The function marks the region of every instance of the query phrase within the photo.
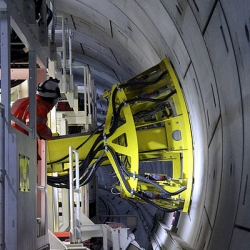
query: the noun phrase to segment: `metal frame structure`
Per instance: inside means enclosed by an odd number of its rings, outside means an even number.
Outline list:
[[[46,2],[44,1],[42,8],[42,21],[39,26],[35,21],[34,1],[4,1],[0,1],[1,59],[1,124],[1,136],[2,141],[1,154],[5,155],[1,159],[1,193],[3,196],[1,202],[1,218],[5,217],[1,224],[1,240],[0,249],[49,249],[46,210],[46,169],[42,168],[37,170],[37,161],[36,157],[37,153],[36,122],[36,80],[37,64],[43,69],[47,67],[47,60],[52,53],[50,49],[50,41],[48,35],[46,20]],[[13,29],[27,49],[28,57],[28,62],[26,72],[28,71],[29,90],[28,94],[30,102],[29,108],[30,118],[30,123],[29,127],[23,123],[18,121],[11,115],[10,106],[11,73],[17,73],[14,68],[11,71],[10,52],[10,37],[11,29]],[[15,121],[23,128],[30,133],[28,136],[14,129],[11,125],[11,120]],[[37,173],[39,176],[39,182],[37,185]],[[39,207],[43,202],[44,209]],[[40,227],[38,231],[38,221]],[[3,111],[2,107],[6,107]]]
[[[81,186],[88,185],[88,180],[99,166],[112,165],[120,184],[117,188],[122,198],[134,199],[140,202],[146,202],[166,212],[178,211],[188,212],[191,200],[193,173],[193,159],[192,138],[188,114],[182,90],[174,71],[169,61],[165,58],[161,63],[125,82],[113,86],[111,90],[105,92],[103,96],[108,99],[109,103],[106,120],[103,130],[96,131],[90,135],[72,135],[48,141],[48,172],[57,172],[59,177],[48,176],[49,183],[56,187],[69,187],[72,194],[74,186],[78,190],[79,183],[72,184],[72,152],[67,153],[67,147],[71,146],[78,152],[81,163],[80,172],[85,174],[79,177]],[[86,220],[86,216],[82,215],[84,223],[77,228],[81,233],[78,241],[84,241],[94,237],[103,237],[103,248],[107,249],[109,239],[113,244],[114,249],[122,248],[125,239],[128,244],[124,249],[131,243],[131,237],[126,234],[126,229],[113,229],[106,225],[95,225]],[[145,161],[158,162],[165,162],[167,169],[170,165],[173,173],[167,177],[166,172],[160,173],[140,173],[140,163]],[[62,182],[70,171],[70,180],[69,184]],[[77,241],[75,237],[70,240]],[[71,230],[75,231],[75,225]],[[139,250],[141,246],[136,245]],[[66,166],[69,161],[69,167]]]
[[[4,203],[5,205],[4,185],[5,187],[4,180],[4,176],[5,166],[4,168],[5,160],[4,152],[5,140],[5,130],[4,111],[4,107],[1,103],[0,105],[0,186],[1,184],[0,189],[0,236],[1,234],[0,241],[0,245],[4,245],[5,243],[5,210]]]
[[[77,151],[78,150],[76,150],[70,146],[69,149],[69,154],[70,172],[69,176],[70,186],[70,239],[71,243],[77,243],[80,239],[79,234],[80,236],[80,198],[79,171],[79,155]],[[74,168],[73,163],[73,153],[75,156],[75,161],[74,159],[75,165],[75,176],[74,178],[73,171]],[[75,203],[74,199],[75,195],[73,194],[76,194],[76,209],[73,207],[75,207]]]
[[[83,110],[65,111],[57,111],[56,115],[57,121],[59,125],[61,131],[65,131],[65,126],[79,125],[83,125],[85,130],[85,132],[93,131],[96,127],[97,120],[96,107],[96,92],[94,82],[94,80],[93,80],[88,66],[71,66],[78,69],[83,70],[84,74],[83,83],[83,89],[82,91],[78,91],[78,93],[83,93],[83,99],[84,103],[83,106]],[[71,106],[74,102],[75,101],[71,99],[70,95],[66,94],[68,102],[70,99],[71,101],[69,102]],[[63,133],[59,134],[63,135]]]
[[[61,93],[65,94],[67,100],[59,100],[62,101],[67,101],[71,107],[75,111],[58,111],[56,115],[57,123],[60,124],[58,127],[62,127],[62,131],[66,130],[64,127],[68,125],[84,125],[85,131],[89,131],[95,129],[95,125],[97,120],[96,113],[96,93],[94,81],[92,77],[88,66],[84,65],[74,65],[72,58],[72,42],[74,35],[72,31],[68,28],[67,19],[63,16],[57,16],[57,21],[61,20],[61,28],[57,28],[54,35],[61,36],[59,40],[61,44],[56,49],[59,57],[61,58],[61,66],[58,66],[58,61],[49,62],[52,70],[58,72],[55,76],[60,79],[61,79],[60,88]],[[83,91],[78,90],[77,86],[74,82],[73,69],[83,70]],[[83,94],[83,110],[79,111],[78,95],[81,91]]]
[[[85,166],[91,168],[96,166],[103,155],[107,156],[109,160],[102,161],[102,165],[111,164],[120,182],[120,186],[117,186],[123,198],[135,199],[142,202],[147,202],[165,211],[170,212],[177,210],[188,212],[191,200],[192,185],[193,179],[193,160],[192,137],[188,114],[183,94],[177,78],[173,69],[169,61],[165,58],[162,62],[137,76],[123,83],[114,85],[111,90],[106,92],[104,95],[109,101],[109,105],[106,120],[103,131],[92,135],[72,136],[69,138],[62,138],[48,142],[48,164],[53,167],[48,171],[61,172],[59,175],[65,175],[67,168],[62,168],[62,162],[68,162],[67,146],[71,145],[79,151],[79,157]],[[158,179],[150,180],[157,173],[144,173],[144,176],[140,176],[139,171],[141,161],[155,161],[170,162],[172,166],[172,176],[168,176],[164,173],[158,174]],[[95,156],[89,161],[90,152],[95,152]],[[151,113],[151,117],[147,116]]]

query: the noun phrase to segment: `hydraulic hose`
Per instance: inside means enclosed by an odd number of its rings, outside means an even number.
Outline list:
[[[135,98],[128,100],[127,101],[120,104],[118,108],[116,113],[114,113],[115,115],[113,121],[113,123],[110,129],[110,133],[106,136],[108,137],[112,135],[116,130],[118,126],[118,123],[120,115],[121,110],[124,106],[126,104],[132,104],[139,101],[143,101],[159,103],[165,102],[175,94],[176,94],[176,90],[171,91],[166,97],[160,99],[142,98]],[[114,106],[113,108],[113,113],[114,111]]]
[[[101,124],[94,132],[90,134],[90,136],[86,139],[88,140],[86,140],[77,147],[76,150],[77,150],[82,147],[85,143],[88,143],[86,142],[90,140],[89,139],[93,137],[104,124]],[[53,162],[47,163],[47,165],[51,165],[61,162],[69,157],[68,153],[67,155]],[[101,132],[99,136],[97,139],[103,134]]]
[[[168,71],[167,70],[163,72],[162,72],[159,77],[158,76],[155,80],[146,82],[144,81],[145,82],[141,81],[132,81],[136,79],[132,79],[123,84],[120,85],[121,88],[124,88],[132,86],[141,85],[147,86],[155,84],[161,80],[167,73],[168,75]]]
[[[123,170],[125,173],[128,171],[124,171],[126,169],[122,168],[122,167],[119,160],[114,151],[110,146],[108,146],[108,150],[109,150],[115,162],[120,175],[125,186],[125,187],[129,193],[133,193],[130,191],[132,191],[127,182],[122,172]],[[172,212],[177,211],[182,209],[182,206],[175,208],[169,209],[171,208],[165,208],[160,206],[154,202],[147,198],[141,195],[137,192],[133,192],[134,195],[152,205],[161,210],[165,212]],[[166,192],[169,193],[165,190],[164,190],[166,194]]]
[[[97,162],[94,163],[94,167],[93,165],[90,170],[90,174],[87,175],[87,176],[80,180],[80,186],[82,186],[88,184],[93,177],[95,173],[97,170],[106,159],[107,161],[107,157],[103,157],[99,159],[98,158]]]
[[[148,82],[144,82],[140,81],[136,82],[137,81],[132,81],[133,79],[129,81],[126,83],[120,85],[115,88],[112,94],[111,98],[113,114],[113,124],[111,126],[110,130],[112,130],[113,132],[115,126],[113,126],[114,124],[114,120],[117,120],[117,113],[120,114],[117,112],[116,114],[116,104],[115,102],[116,94],[119,88],[124,88],[122,89],[132,86],[136,86],[140,85],[147,86],[155,84],[161,80],[167,73],[168,75],[168,71],[167,70],[162,73],[161,74],[158,78],[152,81]]]
[[[83,176],[86,171],[87,167],[88,169],[89,164],[94,158],[99,151],[104,149],[102,144],[97,147],[98,148],[94,150],[94,149],[98,143],[99,142],[95,143],[94,144],[89,152],[87,156],[80,166],[79,175],[82,176]],[[52,186],[57,187],[69,188],[69,179],[68,174],[64,176],[52,177],[54,176],[48,176],[47,179],[47,183]],[[101,161],[98,159],[99,166],[103,161]],[[83,182],[85,179],[84,177]],[[101,162],[99,164],[99,161]]]
[[[160,206],[149,199],[139,194],[137,193],[139,192],[134,192],[134,195],[150,204],[165,212],[169,212],[167,213],[178,211],[182,209],[183,208],[182,206],[175,208],[165,208]]]
[[[167,191],[158,184],[155,182],[149,179],[139,175],[135,174],[133,174],[127,171],[123,164],[120,164],[121,167],[124,172],[127,176],[132,177],[138,178],[138,180],[148,183],[152,185],[164,193],[168,195],[173,196],[179,194],[185,190],[186,190],[186,187],[184,187],[175,192],[171,192]]]

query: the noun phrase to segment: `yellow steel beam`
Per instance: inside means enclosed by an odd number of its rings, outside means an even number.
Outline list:
[[[185,201],[183,209],[184,212],[188,212],[189,207],[191,198],[193,179],[193,155],[192,136],[189,118],[187,108],[181,88],[179,82],[173,69],[170,63],[167,59],[164,59],[164,62],[167,68],[172,80],[174,86],[177,92],[177,100],[175,100],[177,113],[182,115],[183,122],[181,123],[182,139],[184,143],[185,150],[182,153],[182,164],[183,168],[182,170],[184,179],[187,179],[187,188],[185,192]]]
[[[100,134],[97,134],[93,135],[90,139],[87,139],[91,136],[88,134],[83,134],[81,135],[77,134],[75,135],[56,137],[48,141],[47,142],[47,163],[49,164],[57,162],[62,162],[66,163],[69,162],[68,154],[68,150],[69,146],[71,146],[77,149],[79,153],[79,156],[80,160],[84,160],[86,156],[99,135]]]
[[[104,144],[109,147],[117,153],[123,156],[123,157],[127,157],[130,162],[130,167],[129,172],[136,174],[138,174],[139,159],[138,152],[138,145],[136,131],[131,110],[130,106],[125,103],[121,111],[125,120],[123,124],[116,129],[115,133],[110,135],[110,125],[113,116],[112,103],[110,100],[107,115],[107,117],[104,128],[104,132],[105,138]],[[110,152],[107,152],[108,159],[109,159],[121,184],[126,195],[128,197],[132,194],[125,187],[120,173],[117,168],[112,156],[111,156]],[[116,96],[116,103],[121,104],[127,100],[126,96],[123,89],[118,89]],[[130,189],[137,189],[137,179],[130,177],[127,181]],[[115,88],[112,88],[111,97]]]

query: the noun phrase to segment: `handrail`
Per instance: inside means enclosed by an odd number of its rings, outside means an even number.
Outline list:
[[[69,148],[69,162],[70,166],[69,170],[70,170],[69,176],[70,188],[70,242],[73,243],[77,243],[77,234],[76,236],[77,231],[80,232],[80,227],[79,223],[80,219],[80,196],[79,187],[80,189],[79,180],[79,156],[78,151],[71,146]],[[75,173],[76,175],[74,179],[73,171],[73,152],[75,155],[75,164],[76,164],[75,169]],[[74,193],[76,193],[76,215],[75,217],[74,210]],[[75,188],[74,185],[74,181],[75,179]]]
[[[33,129],[29,127],[21,121],[15,117],[16,116],[11,115],[11,120],[13,121],[19,126],[29,132],[32,132],[33,130]]]
[[[5,160],[4,148],[5,144],[5,124],[4,120],[5,116],[4,115],[5,109],[4,105],[0,103],[0,186],[1,184],[0,191],[0,236],[1,234],[0,242],[0,246],[4,246],[5,235],[4,234],[5,231],[4,230],[5,225],[4,220],[5,208],[5,204],[4,199],[5,201],[4,194],[4,184]]]

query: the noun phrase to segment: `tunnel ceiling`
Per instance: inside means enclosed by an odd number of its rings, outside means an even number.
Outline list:
[[[67,19],[69,28],[73,31],[73,56],[74,64],[85,64],[89,65],[96,84],[101,87],[110,86],[118,81],[122,82],[152,66],[159,62],[165,55],[167,51],[159,49],[164,46],[168,47],[162,42],[161,47],[158,45],[159,41],[163,41],[159,31],[150,20],[141,6],[135,1],[74,1],[74,5],[71,1],[64,0],[62,1],[57,1],[57,6],[58,15],[63,14]],[[148,27],[146,24],[150,24]]]

